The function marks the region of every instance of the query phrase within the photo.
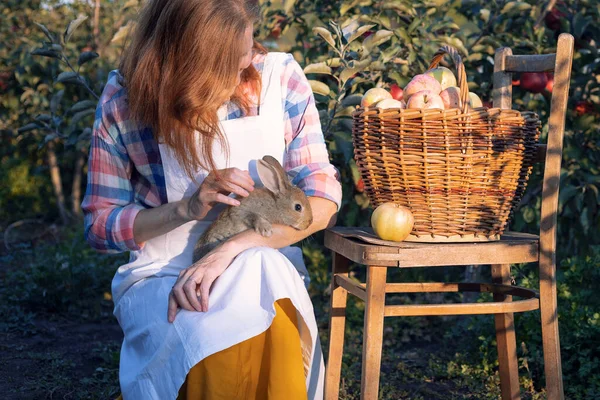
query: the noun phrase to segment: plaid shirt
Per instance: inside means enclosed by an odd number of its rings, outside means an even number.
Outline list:
[[[82,205],[85,216],[85,237],[92,247],[101,252],[110,253],[140,250],[140,246],[134,241],[133,232],[134,219],[140,210],[159,206],[167,202],[166,184],[158,144],[150,128],[141,127],[129,118],[126,89],[120,84],[122,76],[116,70],[111,72],[97,107],[89,156],[87,189]],[[341,188],[338,171],[330,162],[311,88],[298,63],[289,54],[284,63],[284,71],[281,77],[281,85],[288,88],[282,102],[285,112],[285,135],[286,149],[284,167],[294,183],[309,196],[323,197],[335,202],[339,208],[341,204]],[[241,110],[234,103],[227,103],[221,108],[227,111],[222,114],[225,120],[243,117]],[[262,71],[265,55],[255,55],[253,62],[258,72]],[[254,108],[249,115],[257,114]]]

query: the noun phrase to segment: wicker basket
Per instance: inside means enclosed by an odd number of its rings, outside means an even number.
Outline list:
[[[408,207],[414,215],[415,223],[412,233],[407,240],[433,242],[481,241],[497,240],[503,232],[511,214],[522,197],[532,166],[541,123],[536,113],[485,107],[472,109],[467,106],[468,90],[465,69],[458,52],[450,46],[444,46],[435,55],[429,68],[435,68],[447,52],[452,58],[457,70],[462,108],[443,110],[357,108],[353,115],[353,139],[355,159],[365,185],[365,191],[374,207],[386,202],[393,202]]]

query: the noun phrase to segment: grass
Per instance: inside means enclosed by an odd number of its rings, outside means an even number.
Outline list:
[[[126,255],[108,256],[95,253],[85,244],[80,230],[63,231],[58,244],[25,245],[0,257],[0,335],[0,372],[0,390],[6,399],[39,398],[83,399],[113,399],[119,394],[118,379],[119,351],[123,335],[112,314],[113,305],[110,296],[110,282],[115,271],[126,259]],[[426,317],[386,318],[380,392],[380,399],[500,399],[497,368],[493,316],[471,317]],[[341,398],[350,400],[360,398],[362,330],[364,304],[349,297],[341,389]],[[568,349],[585,350],[585,343],[593,342],[600,318],[591,321],[586,314],[580,317],[579,338],[589,341],[582,344],[567,334],[563,341],[563,365],[569,375],[576,361],[580,372],[590,371],[579,383],[571,377],[567,384],[567,398],[578,399],[590,398],[600,386],[593,378],[599,349],[592,349],[589,362],[571,359]],[[544,399],[543,370],[536,334],[519,334],[536,324],[536,314],[529,317],[516,317],[522,399]],[[323,348],[326,354],[328,339],[328,257],[320,249],[317,241],[313,240],[304,247],[305,257],[312,274],[311,296],[315,307]],[[423,297],[396,296],[391,302],[402,303],[429,300]],[[419,270],[412,277],[391,275],[392,279],[423,279]],[[457,278],[451,268],[444,276],[433,275],[433,279]],[[573,271],[575,281],[588,282],[589,278]],[[359,267],[354,274],[361,279],[363,272]],[[523,272],[522,280],[535,279]]]

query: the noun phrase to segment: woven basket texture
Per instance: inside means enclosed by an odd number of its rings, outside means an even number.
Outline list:
[[[355,160],[365,185],[365,191],[374,207],[386,202],[393,202],[408,207],[414,215],[415,223],[411,237],[428,241],[446,241],[453,238],[475,237],[485,240],[496,240],[503,232],[522,196],[531,172],[539,136],[540,122],[536,113],[494,108],[467,108],[466,76],[458,53],[447,45],[435,54],[432,69],[447,52],[459,63],[458,77],[461,88],[462,107],[458,109],[393,109],[359,108],[353,113],[353,139]]]

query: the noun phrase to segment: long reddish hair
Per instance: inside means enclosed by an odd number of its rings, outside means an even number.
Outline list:
[[[242,72],[240,85],[235,86],[242,56],[244,31],[260,17],[257,0],[149,0],[142,9],[131,41],[125,50],[120,67],[128,93],[130,118],[152,128],[156,140],[164,142],[172,148],[189,177],[200,167],[210,171],[216,169],[212,151],[214,139],[218,139],[227,151],[225,139],[219,128],[217,112],[220,106],[228,100],[235,102],[246,115],[251,105],[252,94],[260,93],[261,77],[252,64]],[[255,52],[267,52],[256,41],[253,47]],[[198,140],[201,144],[199,152],[197,146]]]

